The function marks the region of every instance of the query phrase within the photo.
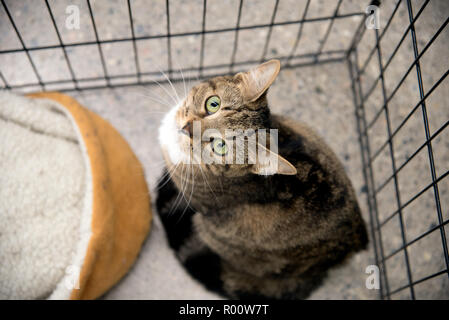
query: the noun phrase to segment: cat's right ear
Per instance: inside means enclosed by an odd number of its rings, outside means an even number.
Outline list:
[[[274,82],[280,70],[280,64],[279,60],[270,60],[246,72],[241,72],[234,76],[241,79],[241,87],[242,93],[246,102],[252,102],[258,99],[270,86]]]
[[[289,161],[278,154],[273,152],[262,145],[258,144],[259,151],[265,151],[265,158],[263,162],[258,156],[256,163],[251,167],[251,172],[258,175],[264,175],[264,176],[277,174],[284,175],[297,175],[297,170]]]

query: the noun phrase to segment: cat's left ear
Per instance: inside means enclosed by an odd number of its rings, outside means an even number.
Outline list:
[[[267,154],[265,161],[260,161],[260,159],[257,159],[256,164],[253,165],[251,169],[252,173],[260,175],[272,175],[276,174],[287,175],[297,175],[297,169],[287,160],[278,154],[273,152],[259,144],[258,143],[258,148],[262,148]]]
[[[270,60],[246,72],[239,73],[234,77],[242,79],[242,92],[247,103],[248,102],[252,102],[258,99],[270,86],[276,78],[280,70],[280,64],[279,60]]]

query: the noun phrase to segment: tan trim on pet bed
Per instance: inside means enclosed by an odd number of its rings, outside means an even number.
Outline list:
[[[57,102],[67,110],[76,125],[78,133],[82,137],[83,147],[87,152],[88,158],[87,165],[91,172],[92,184],[92,211],[87,210],[81,218],[81,237],[74,263],[80,265],[79,289],[70,290],[65,284],[68,279],[63,279],[49,298],[64,299],[93,299],[102,295],[124,276],[136,259],[142,244],[149,230],[151,222],[151,214],[149,194],[147,186],[145,182],[143,170],[140,163],[126,142],[110,124],[92,112],[84,108],[73,98],[57,92],[45,92],[27,95],[28,97],[50,99]],[[84,225],[85,230],[90,228],[90,232],[83,232],[83,224],[90,221],[90,225]]]

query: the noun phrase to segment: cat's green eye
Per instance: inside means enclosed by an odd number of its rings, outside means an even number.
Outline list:
[[[227,147],[225,141],[219,138],[214,138],[213,142],[212,143],[212,148],[214,152],[218,155],[222,156],[226,154],[227,152]]]
[[[219,97],[217,96],[211,96],[213,97],[209,97],[206,101],[206,111],[209,113],[207,114],[212,114],[217,112],[219,110],[221,101]]]

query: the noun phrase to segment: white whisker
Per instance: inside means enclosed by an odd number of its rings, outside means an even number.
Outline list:
[[[188,97],[187,96],[187,90],[184,76],[182,70],[182,68],[178,68],[178,69],[181,74],[182,80],[183,80],[184,94],[184,98]]]
[[[157,66],[156,67],[158,70],[165,78],[171,87],[178,100],[174,103],[177,104],[178,104],[179,100],[180,102],[181,100],[177,92],[168,76]],[[176,100],[175,97],[171,96],[172,98],[172,99]]]
[[[203,180],[207,185],[211,191],[216,200],[218,201],[218,199],[212,189],[206,178],[205,174],[204,174],[202,169],[201,166],[199,166],[201,174],[202,174],[203,178]]]
[[[160,189],[164,187],[170,180],[172,176],[172,175],[179,165],[179,163],[177,164],[166,172],[162,177],[158,179],[158,183],[160,182],[168,175],[169,177],[162,185],[157,187],[157,189]]]
[[[166,79],[170,85],[178,100],[178,102],[181,101],[181,100],[175,88],[174,87],[174,86],[169,78],[163,71],[159,70],[163,75]]]
[[[172,105],[168,104],[169,103],[163,100],[159,99],[158,99],[154,97],[146,95],[143,96],[163,106],[172,107]],[[164,112],[166,112],[165,110]]]
[[[179,192],[176,198],[174,203],[171,208],[170,207],[169,213],[173,213],[175,211],[179,204],[182,199],[182,191],[184,186],[183,179],[184,169],[184,165],[181,169],[180,180],[181,184],[181,188],[177,188],[179,189]]]
[[[169,91],[157,81],[155,80],[151,80],[157,83],[167,94],[174,102],[176,106],[180,100],[178,96],[178,100],[176,100],[176,97],[175,97],[169,93]],[[177,94],[176,95],[177,97]]]
[[[135,93],[144,97],[149,98],[156,102],[157,102],[162,105],[169,107],[172,107],[172,104],[171,104],[166,100],[161,97],[155,97],[149,94],[152,92],[147,88],[143,87],[141,88],[146,90],[144,91],[146,92],[140,92],[136,91]]]
[[[190,203],[193,195],[195,180],[195,176],[194,172],[193,167],[190,167],[191,174],[192,178],[191,189],[189,199],[187,202],[187,204],[178,220],[178,222],[181,220],[188,208],[190,208],[193,212],[194,210],[190,205]]]

